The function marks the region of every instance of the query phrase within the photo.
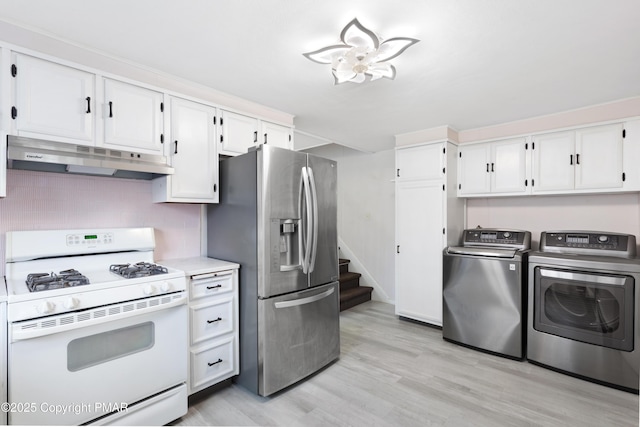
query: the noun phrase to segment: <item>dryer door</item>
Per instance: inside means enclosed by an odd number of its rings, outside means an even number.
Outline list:
[[[534,282],[534,329],[566,338],[625,351],[632,351],[634,346],[633,338],[634,280],[632,276],[615,275],[584,271],[575,271],[540,267],[536,267]]]

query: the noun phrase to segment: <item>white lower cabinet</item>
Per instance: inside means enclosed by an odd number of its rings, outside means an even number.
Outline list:
[[[428,179],[401,178],[404,176],[421,176],[412,174],[403,175],[401,167],[397,167],[400,171],[400,178],[396,177],[396,302],[395,311],[398,316],[442,326],[442,255],[445,247],[458,242],[463,228],[464,212],[464,201],[456,197],[456,165],[457,147],[451,143],[435,143],[435,149],[416,150],[414,147],[396,150],[396,159],[402,162],[406,155],[421,156],[412,158],[413,163],[427,165],[437,165],[438,174]]]
[[[188,279],[189,307],[189,373],[188,378],[189,394],[195,393],[239,374],[238,288],[238,264],[204,257],[159,261],[160,264],[186,271]]]

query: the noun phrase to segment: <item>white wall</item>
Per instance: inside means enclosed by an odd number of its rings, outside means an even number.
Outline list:
[[[395,168],[395,150],[389,150],[376,153],[364,153],[334,144],[304,151],[336,160],[338,164],[338,229],[340,252],[340,257],[351,259],[350,270],[363,274],[359,284],[374,287],[373,299],[393,303],[395,299],[395,189],[392,181]]]
[[[473,228],[479,225],[483,227],[513,228],[531,231],[534,249],[538,248],[540,232],[551,230],[587,230],[617,232],[633,234],[640,240],[640,196],[637,192],[628,194],[594,195],[552,196],[467,199],[467,228]]]

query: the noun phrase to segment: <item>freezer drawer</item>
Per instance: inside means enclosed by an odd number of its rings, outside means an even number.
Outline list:
[[[337,358],[340,352],[339,319],[339,285],[337,281],[330,284],[287,295],[258,301],[259,329],[258,333],[259,359],[259,395],[267,396],[292,384],[315,372]]]

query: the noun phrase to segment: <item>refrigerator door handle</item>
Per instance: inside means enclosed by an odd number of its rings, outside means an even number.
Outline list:
[[[333,294],[335,288],[333,287],[319,294],[304,298],[287,301],[283,301],[274,303],[274,308],[285,308],[298,306],[307,304],[315,302],[323,299]]]
[[[311,250],[309,264],[309,272],[313,272],[315,268],[315,264],[317,252],[318,230],[318,206],[316,185],[312,168],[308,167],[308,173],[310,185],[311,200],[312,204],[313,232],[311,239]]]
[[[304,195],[304,203],[301,196],[301,215],[303,223],[302,231],[300,234],[300,241],[301,245],[304,249],[304,255],[302,261],[302,269],[304,274],[308,274],[311,254],[312,224],[313,221],[311,209],[312,203],[308,169],[306,166],[302,168],[302,188]],[[306,217],[302,216],[303,206],[305,213]]]

